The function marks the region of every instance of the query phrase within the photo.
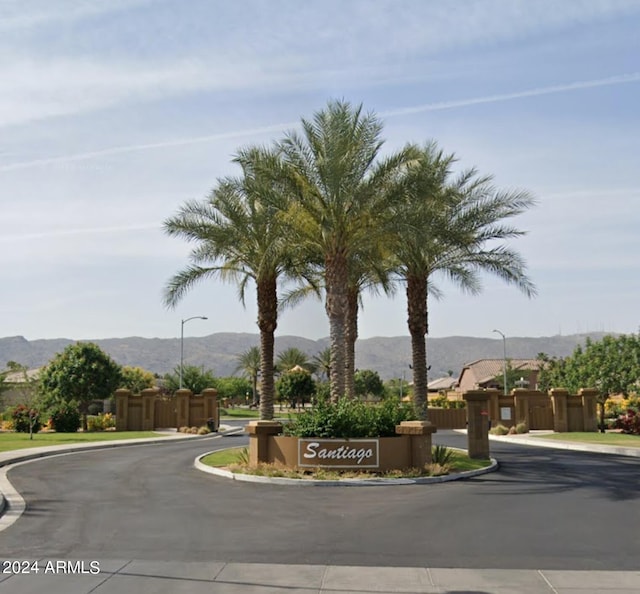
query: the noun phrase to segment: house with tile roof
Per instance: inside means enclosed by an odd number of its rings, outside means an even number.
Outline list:
[[[501,379],[504,368],[504,359],[480,359],[463,366],[458,381],[458,390],[462,392],[469,390],[484,388],[500,388],[502,384]],[[534,359],[508,359],[508,364],[512,370],[520,371],[523,382],[523,387],[527,387],[532,389],[536,389],[538,376],[541,366],[541,361]]]

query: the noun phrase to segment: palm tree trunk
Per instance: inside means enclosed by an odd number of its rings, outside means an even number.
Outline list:
[[[411,336],[413,379],[413,396],[415,410],[419,420],[427,420],[427,359],[426,346],[427,320],[427,280],[423,277],[409,276],[407,280],[408,327]]]
[[[345,395],[349,398],[355,398],[355,345],[358,335],[358,326],[357,322],[358,312],[358,298],[359,294],[357,288],[349,287],[347,295],[348,306],[347,311],[345,346],[346,351],[345,355],[346,359],[345,370]]]
[[[260,332],[260,365],[261,377],[260,400],[260,420],[272,420],[274,416],[274,335],[277,325],[277,298],[276,277],[268,279],[259,279],[257,283],[258,309],[258,324]]]
[[[331,362],[330,379],[330,389],[331,401],[335,402],[345,394],[346,349],[345,334],[348,302],[347,295],[347,287],[348,275],[347,260],[344,253],[337,250],[335,253],[327,257],[325,263],[326,285],[326,300],[325,307],[329,319],[330,333]]]

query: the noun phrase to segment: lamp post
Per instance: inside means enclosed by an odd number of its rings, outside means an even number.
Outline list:
[[[184,325],[189,321],[195,319],[207,320],[208,318],[204,316],[194,316],[189,318],[181,320],[181,327],[180,358],[179,381],[179,389],[183,389],[183,373],[184,351]]]
[[[505,397],[508,395],[507,384],[507,366],[506,343],[506,337],[504,333],[499,330],[495,329],[491,332],[497,333],[501,335],[503,340],[503,380],[504,386],[503,385],[504,392]]]

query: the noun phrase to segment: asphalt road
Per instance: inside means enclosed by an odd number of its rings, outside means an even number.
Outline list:
[[[492,443],[492,453],[502,464],[499,472],[472,479],[441,484],[382,487],[292,487],[238,482],[201,473],[193,468],[193,460],[199,453],[246,443],[243,436],[88,452],[45,459],[11,469],[8,477],[28,503],[25,513],[15,524],[0,534],[0,558],[132,559],[166,561],[202,561],[407,567],[413,566],[520,569],[637,570],[640,553],[640,505],[640,459]],[[439,443],[463,446],[467,437],[443,431],[436,436]]]

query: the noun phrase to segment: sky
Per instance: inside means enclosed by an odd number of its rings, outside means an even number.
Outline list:
[[[459,0],[452,2],[417,0],[236,0],[91,0],[3,0],[0,6],[0,337],[93,339],[125,336],[179,337],[184,318],[207,316],[184,325],[185,337],[224,332],[257,332],[254,292],[242,307],[235,286],[209,280],[197,286],[172,310],[163,305],[162,292],[170,277],[188,264],[191,245],[163,233],[162,225],[186,200],[203,200],[221,177],[239,173],[230,160],[241,146],[272,143],[334,99],[345,99],[379,115],[384,122],[385,153],[409,143],[436,140],[445,151],[456,154],[460,166],[493,175],[497,188],[529,190],[537,204],[514,222],[528,233],[509,244],[523,255],[539,295],[532,299],[491,277],[483,277],[483,294],[470,297],[440,278],[441,300],[430,300],[430,336],[498,337],[493,328],[509,336],[546,336],[592,331],[637,332],[640,325],[640,185],[638,174],[640,146],[640,0]],[[404,288],[399,286],[395,297],[365,296],[359,337],[407,336]],[[277,333],[318,339],[329,334],[323,303],[311,300],[281,314]]]

